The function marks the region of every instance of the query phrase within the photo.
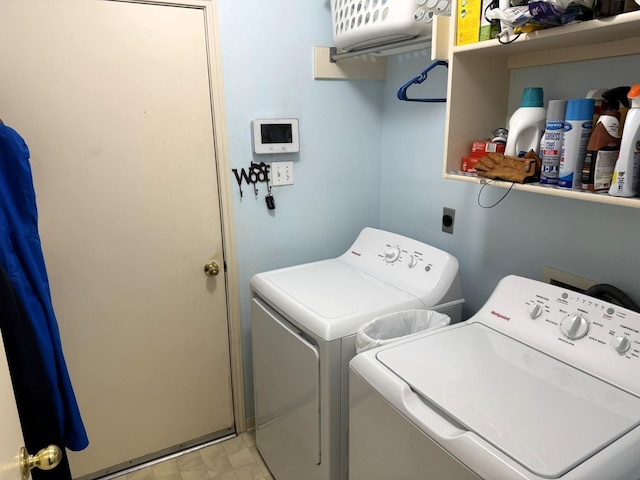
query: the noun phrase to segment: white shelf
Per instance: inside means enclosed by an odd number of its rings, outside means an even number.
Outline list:
[[[452,52],[457,55],[475,55],[508,57],[508,68],[518,68],[617,56],[640,53],[640,10],[615,16],[541,30],[522,35],[512,43],[502,44],[495,40],[491,40],[453,47]]]
[[[496,186],[560,197],[636,208],[640,208],[640,198],[628,198],[612,197],[605,193],[595,193],[549,187],[538,184],[516,184],[512,187],[511,182],[499,182],[459,172],[463,155],[467,156],[472,141],[485,138],[488,130],[504,124],[508,111],[508,98],[511,70],[515,69],[629,55],[640,54],[640,10],[611,17],[558,27],[525,34],[512,43],[504,45],[495,40],[491,40],[455,47],[455,28],[451,28],[449,39],[449,67],[443,172],[443,178],[480,184],[489,182]]]
[[[463,172],[449,172],[444,175],[444,178],[478,184],[488,184],[502,188],[511,188],[515,190],[525,191],[540,194],[593,202],[627,207],[640,208],[640,198],[626,198],[610,196],[605,192],[599,193],[553,187],[547,186],[543,186],[539,183],[532,183],[522,184],[503,181],[499,181],[467,174]]]

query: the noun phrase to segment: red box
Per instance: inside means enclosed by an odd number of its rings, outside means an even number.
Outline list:
[[[505,148],[505,144],[497,142],[477,141],[472,142],[471,155],[473,157],[481,157],[486,155],[490,153],[500,153],[504,154]]]
[[[480,157],[463,157],[462,160],[461,169],[463,172],[476,173],[475,165],[476,165],[479,160]]]

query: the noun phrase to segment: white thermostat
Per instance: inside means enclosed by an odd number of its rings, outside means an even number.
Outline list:
[[[299,138],[298,119],[292,118],[279,118],[275,119],[256,119],[252,121],[252,140],[254,153],[259,154],[267,154],[292,153],[299,152]]]

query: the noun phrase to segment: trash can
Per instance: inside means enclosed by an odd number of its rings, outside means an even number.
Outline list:
[[[358,353],[390,343],[401,338],[427,330],[441,327],[449,325],[451,320],[448,315],[432,310],[406,310],[385,315],[377,318],[365,324],[358,330],[356,338],[356,352]]]

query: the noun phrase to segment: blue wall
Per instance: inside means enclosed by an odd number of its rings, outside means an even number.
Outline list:
[[[253,415],[249,280],[257,272],[337,256],[346,250],[363,226],[377,226],[427,242],[452,253],[460,260],[462,284],[467,302],[463,314],[468,317],[482,305],[500,278],[511,273],[539,279],[544,264],[601,282],[617,285],[639,302],[640,290],[637,283],[640,210],[512,191],[495,208],[483,209],[477,203],[492,204],[505,194],[506,190],[441,179],[445,105],[402,102],[396,99],[395,90],[430,64],[428,52],[422,51],[388,57],[387,81],[313,81],[313,46],[332,44],[329,6],[327,1],[253,0],[245,2],[219,1],[231,168],[247,168],[252,161],[293,160],[295,185],[273,188],[277,209],[270,213],[265,207],[263,185],[257,198],[245,184],[243,198],[234,190],[234,203],[240,288],[247,416]],[[640,82],[640,62],[634,59],[573,63],[570,68],[547,67],[513,72],[510,97],[513,110],[524,86],[543,85],[547,99],[581,96],[590,88]],[[261,117],[296,117],[300,119],[301,153],[266,158],[252,155],[249,128],[251,119]],[[429,73],[429,80],[409,93],[417,95],[446,96],[446,69],[439,67]],[[456,208],[454,235],[441,233],[442,207]]]
[[[640,209],[612,206],[523,192],[511,191],[495,208],[482,208],[477,204],[491,205],[508,191],[494,186],[480,190],[482,186],[441,179],[444,123],[444,106],[402,102],[394,98],[395,89],[429,65],[430,60],[415,53],[390,58],[384,91],[381,202],[380,227],[413,237],[448,251],[460,260],[462,286],[467,302],[464,309],[464,316],[472,315],[483,303],[501,278],[511,273],[541,280],[543,266],[547,265],[603,283],[610,283],[624,289],[636,302],[640,302],[639,270]],[[510,104],[516,109],[523,87],[540,85],[545,88],[545,98],[577,98],[593,88],[640,83],[640,55],[626,58],[574,63],[567,67],[549,67],[517,70],[512,73]],[[440,231],[443,206],[455,208],[456,212],[453,236]],[[431,89],[444,88],[447,78],[430,75]]]
[[[267,211],[264,184],[259,184],[259,195],[255,197],[251,188],[243,184],[243,199],[236,188],[233,193],[240,285],[244,367],[247,416],[253,415],[249,281],[254,273],[336,256],[346,250],[364,226],[377,226],[379,215],[382,97],[383,81],[342,82],[338,81],[314,81],[313,76],[313,46],[332,45],[329,5],[322,1],[252,0],[247,2],[219,1],[226,104],[231,168],[247,168],[251,162],[294,161],[294,185],[273,188],[276,205],[275,211]],[[253,155],[249,131],[252,118],[295,117],[300,121],[300,153],[274,156]],[[227,175],[238,185],[230,170]]]

